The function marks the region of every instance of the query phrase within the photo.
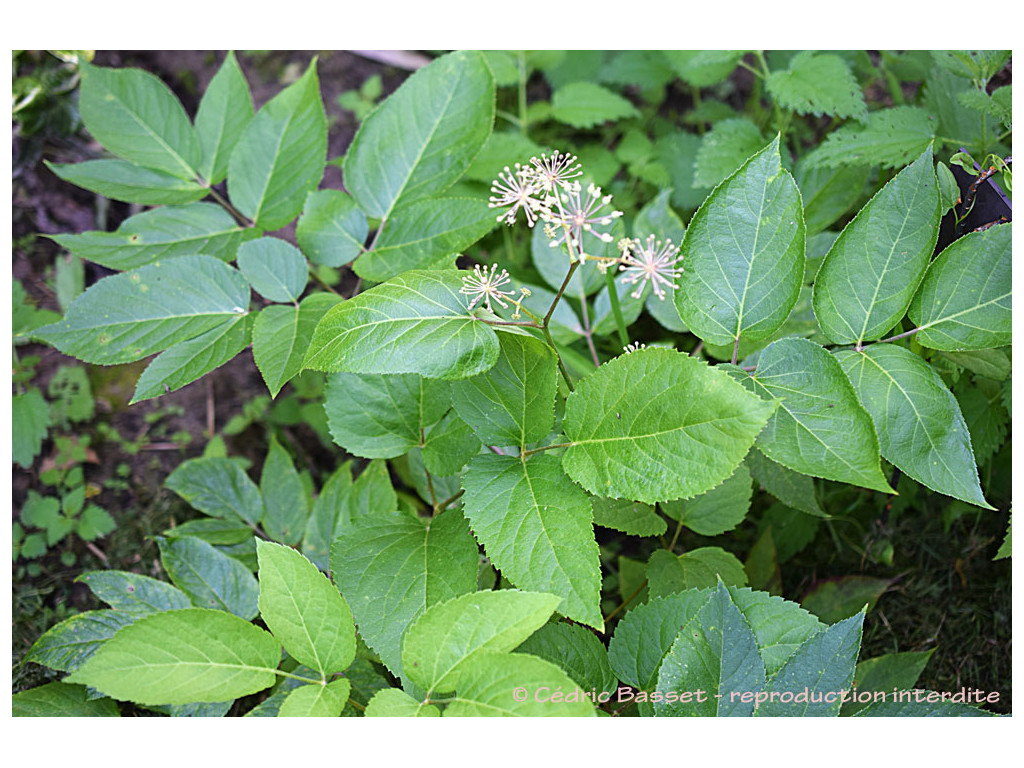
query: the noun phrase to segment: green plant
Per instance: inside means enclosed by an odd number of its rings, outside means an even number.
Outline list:
[[[314,66],[254,115],[242,71],[230,55],[191,120],[164,85],[143,72],[85,67],[80,108],[87,127],[117,158],[53,167],[60,177],[110,197],[165,206],[133,216],[116,231],[53,237],[71,252],[121,272],[97,282],[33,337],[89,362],[108,365],[157,356],[139,379],[133,402],[157,397],[211,372],[249,346],[272,399],[304,370],[323,371],[326,426],[336,445],[369,464],[342,463],[319,488],[274,438],[257,484],[230,457],[209,455],[183,463],[166,484],[207,516],[169,530],[160,542],[163,566],[176,586],[145,582],[163,596],[141,620],[124,598],[88,620],[92,639],[73,659],[57,652],[67,621],[43,636],[26,658],[72,674],[67,680],[140,705],[227,712],[235,698],[272,689],[255,713],[340,714],[348,701],[367,714],[592,714],[602,692],[629,690],[640,714],[841,714],[842,696],[789,708],[781,693],[845,691],[858,679],[894,693],[915,687],[921,657],[877,660],[855,673],[865,612],[893,582],[854,574],[804,597],[831,627],[776,592],[782,563],[838,518],[888,516],[898,487],[925,488],[963,504],[943,510],[992,510],[992,466],[1007,435],[1011,331],[1011,223],[965,234],[933,258],[941,220],[957,201],[935,151],[948,143],[1002,153],[1002,140],[971,100],[954,98],[964,84],[955,66],[929,76],[926,97],[946,116],[938,125],[916,104],[869,108],[856,73],[880,74],[871,62],[825,53],[651,52],[537,54],[458,52],[439,57],[367,114],[344,160],[346,191],[317,189],[325,165],[327,129]],[[701,103],[701,89],[722,88],[737,65],[753,71],[758,86],[745,115]],[[668,84],[678,78],[691,91],[701,135],[677,130],[654,116]],[[966,701],[938,698],[867,705],[859,714],[978,714]],[[541,150],[557,123],[614,137],[615,151],[584,144],[575,156]],[[747,555],[728,537],[700,546],[684,545],[738,530],[756,502],[761,524]],[[627,535],[637,559],[603,553],[594,525]],[[308,263],[336,269],[351,264],[359,286],[343,294]],[[371,694],[354,696],[345,672],[357,657],[356,628]],[[550,103],[527,103],[524,84],[539,69],[554,87]],[[982,91],[1004,57],[991,56],[967,86]],[[699,689],[729,699],[668,701],[668,692]],[[891,567],[894,547],[883,541],[864,557]],[[571,700],[536,699],[541,689],[594,692]],[[890,56],[885,71],[921,66],[919,56]],[[154,658],[178,660],[169,679],[153,674]],[[295,244],[266,234],[297,220]],[[46,699],[81,697],[82,689],[51,688]],[[612,88],[637,83],[639,106]],[[259,403],[233,429],[266,418]],[[583,81],[596,53],[602,83]],[[495,113],[515,130],[493,132]],[[695,211],[686,224],[672,206]],[[270,634],[249,623],[259,612]],[[822,133],[821,114],[837,126]]]
[[[380,76],[375,74],[366,79],[358,90],[352,90],[342,93],[337,100],[341,107],[352,112],[355,116],[357,122],[362,122],[369,113],[375,108],[376,104],[382,93],[382,80]]]

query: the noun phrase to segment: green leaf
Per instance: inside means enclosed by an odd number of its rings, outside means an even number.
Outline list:
[[[631,103],[611,90],[592,82],[573,82],[557,88],[552,95],[552,115],[556,120],[576,128],[586,129],[608,121],[637,116],[639,112]]]
[[[590,498],[567,480],[555,456],[538,454],[525,461],[513,456],[481,454],[470,462],[463,479],[465,513],[475,534],[493,563],[512,583],[521,588],[554,594],[564,599],[557,611],[566,616],[600,630],[603,626],[600,604],[600,569],[597,544],[594,538]]]
[[[68,672],[76,670],[121,629],[135,621],[140,615],[118,610],[95,610],[77,614],[53,626],[38,639],[24,656],[23,663],[34,662],[53,669]]]
[[[549,661],[567,672],[579,688],[592,693],[612,693],[616,690],[617,679],[609,666],[607,649],[594,633],[581,625],[558,622],[544,625],[515,650],[519,653],[527,653]]]
[[[658,162],[665,167],[670,177],[672,188],[671,199],[673,204],[679,208],[692,210],[698,207],[712,190],[706,187],[694,188],[692,184],[695,172],[695,160],[702,143],[701,136],[680,130],[659,138],[655,145],[655,156]]]
[[[643,240],[650,234],[654,234],[657,239],[663,241],[671,240],[676,246],[682,243],[685,233],[685,228],[682,221],[669,205],[673,190],[665,189],[643,207],[634,220],[632,230],[634,237]],[[652,291],[648,294],[645,304],[646,309],[663,328],[678,333],[682,333],[688,330],[680,318],[674,302],[675,287],[667,286],[665,300],[659,299]]]
[[[800,194],[791,175],[781,166],[778,137],[714,190],[691,220],[681,251],[684,271],[674,298],[683,321],[698,337],[715,344],[733,343],[740,335],[750,340],[767,339],[783,324],[798,299],[804,271],[805,230]]]
[[[721,580],[728,586],[744,586],[747,582],[746,573],[741,562],[733,555],[718,547],[702,547],[688,552],[678,557],[671,552],[663,549],[657,550],[651,555],[647,570],[651,597],[663,596],[691,589],[713,587]]]
[[[870,659],[860,661],[856,667],[853,685],[859,696],[865,693],[881,693],[884,697],[882,701],[891,700],[892,691],[905,691],[913,689],[920,675],[935,649],[924,652],[913,652],[893,653]],[[851,699],[842,706],[841,715],[850,716],[865,708],[866,703]]]
[[[342,678],[323,685],[302,685],[292,690],[283,701],[278,712],[278,717],[339,717],[345,705],[351,689],[350,681]]]
[[[472,430],[452,409],[428,433],[421,454],[425,468],[433,474],[442,477],[461,474],[462,469],[481,449],[481,443]]]
[[[524,717],[551,716],[577,717],[595,715],[593,705],[582,697],[571,679],[560,669],[552,663],[528,654],[483,651],[473,657],[461,670],[456,700],[449,704],[444,713],[445,717],[519,716]],[[576,693],[577,697],[567,700],[553,699],[559,692],[564,698]]]
[[[893,344],[877,344],[866,347],[863,351],[846,350],[834,353],[857,391],[862,403],[875,422],[882,456],[911,477],[938,492],[990,509],[980,487],[968,429],[955,399],[936,371],[920,358],[907,350]]]
[[[387,688],[377,692],[370,701],[366,708],[364,717],[440,717],[440,712],[435,705],[426,705],[415,699],[403,690],[396,688]]]
[[[252,320],[251,315],[236,315],[233,319],[192,339],[178,343],[163,352],[150,363],[139,378],[130,404],[157,397],[186,386],[231,360],[249,345]]]
[[[255,231],[241,228],[224,209],[212,203],[192,203],[187,205],[158,208],[140,213],[125,220],[114,233],[96,231],[77,234],[58,234],[50,237],[60,245],[80,257],[119,271],[134,269],[163,259],[192,254],[208,255],[226,261],[233,259],[240,243],[249,237],[257,235]]]
[[[203,198],[209,193],[208,189],[193,181],[188,181],[164,172],[142,167],[126,161],[113,159],[101,159],[66,165],[44,162],[59,178],[107,198],[146,205],[171,205],[192,203]]]
[[[146,615],[153,613],[190,607],[191,603],[185,594],[170,584],[142,575],[123,571],[109,570],[86,572],[77,577],[74,581],[86,583],[96,597],[114,609],[135,615]]]
[[[113,532],[116,528],[116,522],[108,512],[95,504],[88,504],[81,513],[78,520],[77,535],[85,541],[92,541]]]
[[[682,628],[696,615],[708,598],[710,589],[679,592],[665,597],[656,597],[629,610],[616,626],[608,648],[609,662],[613,671],[620,680],[638,689],[650,691],[656,687],[658,669]]]
[[[49,406],[38,389],[30,388],[24,394],[14,395],[11,401],[12,457],[14,462],[26,469],[30,467],[42,448],[42,442],[46,438],[51,421]]]
[[[996,554],[993,558],[993,560],[998,560],[1012,557],[1012,512],[1007,525],[1007,530],[1004,538],[999,547]]]
[[[430,694],[451,692],[459,687],[459,675],[477,654],[488,651],[497,652],[511,651],[544,625],[561,600],[554,595],[513,590],[470,593],[431,607],[410,625],[403,638],[403,666],[409,680]]]
[[[481,373],[494,365],[498,354],[498,340],[493,330],[477,320],[467,309],[468,302],[460,292],[464,271],[444,270],[440,271],[411,271],[362,293],[330,310],[316,328],[304,365],[318,370],[381,374],[416,373],[429,378],[459,379]]]
[[[697,495],[713,487],[731,475],[776,407],[759,400],[726,375],[687,355],[667,349],[648,348],[611,360],[581,382],[568,398],[562,428],[571,444],[561,459],[567,474],[591,493],[652,503]],[[671,455],[671,463],[659,458]],[[691,394],[700,391],[699,400]]]
[[[281,446],[276,437],[271,437],[260,480],[260,492],[263,499],[264,511],[261,523],[266,532],[273,540],[296,545],[302,537],[309,512],[305,490],[288,452]]]
[[[389,219],[396,205],[443,192],[460,177],[491,133],[494,111],[495,88],[493,78],[484,58],[479,52],[459,51],[441,57],[415,72],[362,123],[345,157],[344,172],[346,186],[362,210],[370,217]]]
[[[801,602],[803,607],[827,623],[833,623],[849,617],[863,610],[870,611],[879,598],[892,584],[892,580],[860,576],[847,576],[828,580],[817,585],[805,595]]]
[[[108,698],[91,699],[87,687],[60,682],[51,682],[13,695],[11,715],[15,717],[120,717],[115,701]]]
[[[725,80],[738,65],[746,51],[700,50],[675,50],[663,52],[673,70],[684,80],[691,85],[700,88],[715,85]]]
[[[341,301],[340,297],[326,292],[312,294],[303,299],[298,308],[288,305],[273,305],[262,308],[256,317],[253,328],[253,354],[254,360],[272,396],[276,397],[284,385],[299,373],[316,326],[327,312]]]
[[[823,143],[807,157],[808,167],[868,166],[879,165],[884,169],[902,167],[925,152],[936,136],[936,123],[927,110],[912,106],[899,106],[870,112],[865,125],[848,124],[827,135]]]
[[[813,300],[814,311],[823,332],[834,344],[860,343],[881,338],[903,317],[926,270],[938,236],[939,218],[939,197],[932,164],[931,150],[927,149],[918,159],[886,184],[843,230],[824,259],[815,281]]]
[[[772,676],[779,671],[800,645],[825,627],[818,619],[798,604],[763,592],[731,587],[729,591],[735,603],[744,615],[757,639],[758,650],[764,663],[767,675]]]
[[[661,506],[664,512],[701,536],[715,536],[735,528],[742,522],[749,510],[753,490],[750,472],[744,464],[740,464],[736,471],[720,485],[690,500],[666,503]]]
[[[157,537],[164,569],[177,587],[187,594],[195,606],[229,612],[247,620],[254,618],[258,612],[258,598],[259,588],[255,577],[243,564],[204,541],[190,537],[169,540]],[[199,699],[191,699],[180,703],[188,703]]]
[[[230,157],[228,179],[228,192],[232,203],[259,227],[267,231],[279,229],[290,222],[301,212],[308,193],[316,189],[322,177],[326,160],[327,140],[327,124],[314,60],[303,76],[266,103],[246,127]]]
[[[858,401],[857,394],[840,365],[824,348],[806,339],[790,338],[774,342],[761,352],[756,370],[749,378],[754,391],[769,399],[779,399],[779,407],[757,439],[757,448],[771,459],[800,473],[863,486],[886,493],[893,493],[881,472],[878,440],[872,419]]]
[[[232,520],[238,519],[255,526],[263,515],[263,501],[257,486],[237,463],[226,458],[216,457],[203,457],[189,460],[179,465],[166,479],[165,487],[177,494],[193,507],[211,516]]]
[[[438,421],[450,407],[449,384],[414,374],[389,375],[333,373],[327,379],[324,405],[330,430],[335,443],[354,455],[369,458],[392,458],[403,455],[423,442],[424,430]]]
[[[828,517],[817,501],[813,480],[809,476],[798,473],[766,458],[757,448],[751,450],[746,459],[747,466],[755,480],[770,494],[783,503],[792,508],[816,517]]]
[[[835,169],[823,167],[811,168],[806,161],[798,163],[795,176],[804,205],[804,215],[808,237],[825,230],[848,211],[861,197],[865,190],[871,171],[870,166],[841,166]],[[808,242],[808,251],[812,250]]]
[[[259,607],[261,618],[292,658],[325,676],[346,670],[355,657],[355,630],[350,610],[338,591],[318,569],[298,552],[286,546],[260,540],[256,542],[259,567]]]
[[[932,691],[917,690],[899,692],[900,700],[894,702],[891,697],[885,701],[869,704],[855,716],[870,717],[984,717],[993,716],[989,712],[966,704],[960,701],[943,700],[942,696],[949,697],[949,692],[940,693]]]
[[[352,610],[360,635],[395,675],[403,675],[400,642],[407,627],[430,606],[476,589],[478,549],[459,510],[448,510],[426,523],[402,513],[368,515],[354,519],[331,546],[331,570],[336,584]]]
[[[1009,414],[1001,402],[1001,389],[988,385],[984,390],[979,386],[958,388],[955,394],[963,416],[970,432],[972,448],[978,465],[983,466],[1003,444],[1006,437]]]
[[[89,685],[114,698],[145,704],[187,704],[195,702],[221,702],[258,692],[274,684],[281,646],[270,634],[239,618],[219,611],[192,608],[147,616],[121,631],[64,681]]]
[[[535,143],[517,129],[505,131],[493,131],[462,177],[462,181],[478,181],[490,184],[500,170],[506,165],[512,165],[511,161],[528,162],[527,158],[538,157],[546,150]],[[489,54],[501,52],[485,51],[484,55],[489,58]],[[518,71],[516,71],[515,84],[519,79]]]
[[[496,224],[493,210],[483,199],[456,197],[433,197],[399,205],[395,209],[372,249],[363,253],[353,265],[357,275],[371,281],[382,282],[411,269],[427,269],[446,257],[458,254],[488,233]]]
[[[350,262],[364,250],[364,245],[368,232],[368,224],[365,216],[350,196],[339,190],[326,189],[312,192],[308,195],[296,229],[296,238],[301,249],[310,260],[318,264],[333,267],[339,267]]]
[[[594,524],[637,536],[660,536],[667,531],[667,523],[663,518],[656,514],[652,506],[627,500],[592,498]]]
[[[867,120],[867,108],[862,91],[849,65],[836,54],[822,54],[804,50],[791,59],[788,70],[772,72],[766,79],[766,89],[780,106],[801,114],[825,115],[862,121]]]
[[[498,336],[500,350],[497,363],[485,373],[452,384],[452,402],[459,417],[472,427],[478,438],[484,443],[502,446],[524,446],[543,440],[550,432],[554,422],[554,403],[557,390],[557,375],[555,355],[549,346],[532,336],[504,333]]]
[[[803,643],[764,687],[762,694],[769,698],[755,707],[754,715],[765,717],[796,716],[838,716],[842,703],[839,693],[849,688],[853,680],[856,661],[860,648],[864,613],[858,614],[819,632]]]
[[[254,109],[248,84],[233,52],[229,50],[223,63],[211,81],[200,102],[195,119],[195,128],[202,152],[202,161],[199,167],[200,174],[211,184],[217,184],[227,176],[231,153],[253,117]]]
[[[61,322],[38,329],[33,335],[64,352],[87,362],[109,365],[137,360],[222,326],[234,324],[248,310],[249,288],[241,274],[222,262],[208,256],[183,256],[100,280],[74,301]]]
[[[164,531],[163,535],[171,539],[193,536],[214,545],[236,545],[251,541],[253,532],[249,526],[237,519],[226,520],[215,518],[198,518]]]
[[[930,264],[918,291],[910,305],[908,315],[920,330],[915,340],[924,347],[943,350],[968,350],[1000,347],[1011,343],[1011,291],[1012,224],[1008,223],[977,232],[971,232],[951,244]]]
[[[196,177],[202,153],[195,131],[180,101],[160,79],[150,73],[134,68],[112,69],[83,64],[78,108],[86,128],[109,151],[141,166],[162,171],[183,179],[191,180]]]
[[[665,696],[665,701],[654,703],[655,714],[661,716],[751,716],[754,706],[752,698],[741,697],[743,693],[760,691],[765,682],[765,667],[759,655],[755,637],[743,615],[733,602],[724,584],[719,582],[709,598],[694,617],[683,626],[659,670],[657,690]],[[687,697],[684,692],[692,692],[704,690],[704,697]],[[676,701],[668,697],[673,694],[679,697]]]
[[[1007,353],[1000,349],[986,349],[966,352],[959,352],[943,351],[939,353],[941,357],[951,361],[956,365],[978,374],[996,381],[1005,382],[1011,376],[1011,363]]]
[[[746,117],[725,119],[717,123],[703,136],[695,157],[692,182],[687,185],[695,188],[704,187],[714,187],[730,176],[750,158],[760,152],[765,146],[765,140],[758,126]]]
[[[245,243],[239,248],[237,256],[238,267],[255,290],[268,300],[275,302],[296,302],[301,295],[309,278],[308,264],[299,250],[286,241],[270,237],[265,237]]]
[[[324,483],[314,502],[307,524],[302,546],[302,553],[321,570],[329,571],[330,547],[340,529],[339,518],[347,524],[351,517],[348,511],[348,505],[352,486],[351,461],[347,461],[331,474]]]

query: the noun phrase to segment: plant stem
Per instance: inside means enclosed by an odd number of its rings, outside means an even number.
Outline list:
[[[526,54],[524,50],[520,50],[518,56],[519,80],[518,97],[519,119],[519,128],[524,137],[528,135],[527,100],[526,87],[527,83],[526,60]]]
[[[739,347],[740,338],[739,334],[735,340],[734,348],[731,360],[731,364],[737,364]]]
[[[682,524],[682,514],[678,522],[677,520],[677,525],[671,541],[668,547],[669,552],[673,552],[679,536],[681,532]]]
[[[620,341],[623,347],[628,346],[630,342],[624,319],[622,313],[616,286],[614,280],[614,272],[610,269],[606,269],[605,272],[606,283],[612,310],[616,324]]]
[[[524,458],[532,454],[552,449],[570,447],[576,444],[568,441],[568,443],[550,444],[548,445],[526,450],[521,452],[521,457]]]
[[[458,499],[464,494],[465,490],[461,490],[439,503],[435,505],[434,512],[436,514]]]
[[[218,193],[218,191],[211,186],[208,186],[207,189],[216,202],[226,209],[239,223],[248,228],[255,226],[255,222],[249,219],[239,211],[225,198]]]
[[[313,679],[297,675],[277,669],[274,674],[295,679],[307,683],[321,685],[326,685],[326,679]]]
[[[648,580],[644,578],[644,580],[631,595],[612,611],[608,616],[604,617],[603,622],[606,624],[620,612],[639,595],[644,588],[648,585]]]

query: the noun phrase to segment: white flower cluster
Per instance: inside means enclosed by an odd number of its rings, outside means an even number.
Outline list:
[[[656,297],[664,301],[667,287],[677,288],[675,281],[683,270],[676,266],[681,260],[680,247],[669,240],[659,241],[652,235],[643,241],[636,239],[619,241],[620,256],[596,256],[585,253],[585,236],[589,235],[605,243],[613,242],[612,234],[601,229],[610,226],[623,212],[611,209],[612,195],[603,195],[601,189],[591,184],[584,190],[578,179],[583,175],[576,156],[555,151],[551,156],[532,157],[528,165],[506,166],[491,187],[490,207],[504,209],[496,219],[511,226],[516,222],[519,211],[523,212],[527,225],[532,228],[538,220],[545,222],[544,230],[553,248],[566,244],[573,261],[595,261],[601,272],[616,265],[623,273],[621,284],[638,286],[631,295],[638,300],[649,282]],[[478,267],[475,274],[464,278],[463,293],[475,296],[470,308],[482,299],[489,310],[491,298],[503,306],[502,298],[513,295],[498,288],[509,280],[506,271],[496,276],[497,264],[489,272]]]

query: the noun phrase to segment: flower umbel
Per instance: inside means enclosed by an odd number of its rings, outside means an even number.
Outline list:
[[[515,223],[517,212],[523,210],[528,225],[532,228],[539,215],[546,211],[546,205],[539,196],[542,191],[542,185],[535,176],[534,170],[516,163],[513,170],[506,166],[504,170],[493,183],[491,189],[492,195],[489,199],[489,207],[496,208],[510,206],[509,210],[497,217],[498,222],[504,221],[510,226]]]
[[[638,238],[630,241],[627,247],[622,247],[622,257],[619,269],[627,273],[621,277],[621,284],[639,284],[630,296],[639,299],[648,280],[654,292],[661,301],[666,297],[665,287],[679,288],[673,280],[682,274],[682,269],[674,266],[682,259],[679,255],[680,247],[673,245],[671,240],[667,240],[663,243],[656,240],[654,235],[650,235],[643,244]]]
[[[541,158],[534,157],[530,159],[535,168],[536,179],[541,182],[545,190],[552,191],[556,184],[569,189],[571,180],[582,175],[581,165],[575,155],[570,155],[555,151],[550,158],[545,154],[541,154]]]
[[[557,210],[550,208],[550,212],[544,216],[545,220],[563,229],[560,235],[548,245],[555,248],[565,242],[567,233],[576,247],[582,252],[582,238],[584,232],[589,232],[603,242],[610,243],[613,239],[612,234],[599,232],[594,230],[595,225],[607,226],[622,215],[621,211],[601,211],[613,200],[611,195],[602,196],[600,187],[590,184],[585,195],[579,183],[575,182],[568,185],[562,195],[555,189],[551,205],[557,206]]]
[[[476,304],[483,300],[484,305],[488,311],[493,311],[490,303],[492,299],[503,308],[509,306],[503,298],[513,296],[516,292],[500,290],[500,286],[510,283],[511,279],[507,271],[503,269],[497,274],[498,265],[494,263],[489,270],[485,267],[474,265],[474,275],[467,275],[462,278],[463,285],[459,292],[465,295],[474,297],[471,301],[468,308],[472,310]]]

